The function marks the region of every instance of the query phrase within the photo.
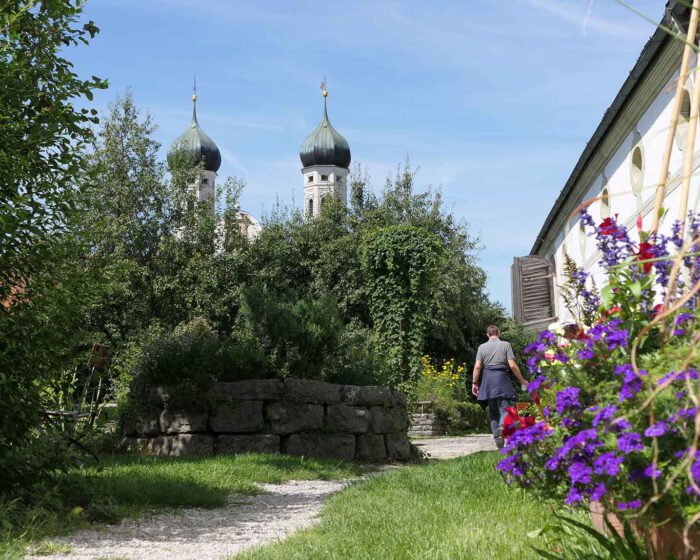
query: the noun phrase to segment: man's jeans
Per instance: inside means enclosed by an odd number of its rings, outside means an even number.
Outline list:
[[[505,408],[516,406],[516,398],[496,398],[494,399],[489,399],[488,404],[491,430],[498,446],[502,448],[502,438],[499,443],[499,438],[502,434],[503,423],[506,416]]]

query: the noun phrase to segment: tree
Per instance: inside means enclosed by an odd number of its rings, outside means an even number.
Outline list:
[[[150,321],[155,303],[153,275],[163,238],[171,234],[169,193],[165,179],[165,166],[156,158],[160,145],[150,137],[156,128],[149,115],[142,117],[136,106],[131,92],[127,91],[123,97],[118,97],[112,102],[94,141],[86,183],[86,199],[90,202],[81,217],[81,226],[88,243],[89,258],[82,263],[88,270],[100,270],[106,282],[99,301],[90,313],[90,324],[112,344],[121,342],[135,330],[143,328]]]
[[[75,108],[85,99],[92,99],[93,89],[106,87],[106,83],[97,77],[82,81],[73,71],[72,65],[64,56],[65,48],[87,43],[99,31],[92,22],[78,24],[83,2],[58,1],[30,2],[11,0],[0,6],[0,73],[3,81],[0,93],[0,344],[0,470],[3,474],[0,492],[18,493],[57,466],[39,454],[27,452],[26,447],[34,436],[42,408],[41,393],[42,383],[64,365],[81,333],[81,310],[89,291],[89,280],[66,263],[75,261],[82,248],[74,220],[82,201],[79,181],[86,169],[85,147],[91,139],[90,125],[97,122],[95,110]]]

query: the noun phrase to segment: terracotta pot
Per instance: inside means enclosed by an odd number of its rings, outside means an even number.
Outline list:
[[[519,413],[526,409],[531,403],[529,402],[517,402],[516,405],[518,413]]]
[[[686,549],[683,540],[684,521],[669,511],[663,515],[670,520],[660,524],[631,519],[630,524],[636,535],[642,537],[645,541],[648,549],[654,551],[656,560],[666,560],[670,558],[677,560],[700,560],[700,527],[694,526],[689,533],[689,538],[692,549]],[[589,504],[591,515],[592,525],[599,532],[605,535],[610,534],[603,520],[605,516],[619,536],[625,535],[623,525],[619,517],[613,512],[606,512],[604,506],[599,502],[593,502]]]

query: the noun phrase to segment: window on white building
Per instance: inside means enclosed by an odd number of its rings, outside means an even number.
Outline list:
[[[321,175],[321,180],[324,181],[328,181],[329,176],[327,175]]]
[[[681,100],[681,104],[678,123],[676,130],[676,141],[680,150],[684,150],[686,146],[687,142],[688,126],[690,118],[691,108],[691,100],[689,90],[684,90]]]
[[[313,180],[313,175],[308,175],[307,178],[307,182],[311,183]]]
[[[307,216],[312,217],[313,215],[313,209],[314,205],[313,203],[313,199],[309,199],[307,205]]]
[[[582,261],[586,258],[587,235],[584,222],[581,219],[579,222],[579,247]],[[579,264],[582,266],[585,264],[582,262]]]
[[[610,201],[609,191],[607,185],[607,181],[605,181],[605,186],[602,191],[601,196],[601,217],[604,219],[609,218],[611,214]]]
[[[633,150],[631,160],[630,178],[632,190],[636,197],[640,197],[642,192],[644,176],[643,168],[644,168],[642,148],[638,145]]]

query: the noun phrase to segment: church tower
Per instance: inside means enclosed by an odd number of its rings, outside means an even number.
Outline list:
[[[324,80],[321,85],[324,101],[324,111],[322,120],[316,129],[306,138],[300,149],[304,187],[304,211],[306,219],[311,219],[319,215],[322,206],[330,197],[347,202],[347,178],[351,157],[349,145],[345,139],[331,124],[328,118],[327,105],[328,94]]]
[[[168,163],[172,168],[178,158],[182,157],[193,166],[203,164],[201,175],[191,187],[199,202],[215,198],[217,172],[221,164],[221,154],[216,144],[200,127],[197,118],[196,108],[197,98],[196,81],[192,97],[193,105],[193,110],[191,123],[185,132],[173,142],[168,151]]]

